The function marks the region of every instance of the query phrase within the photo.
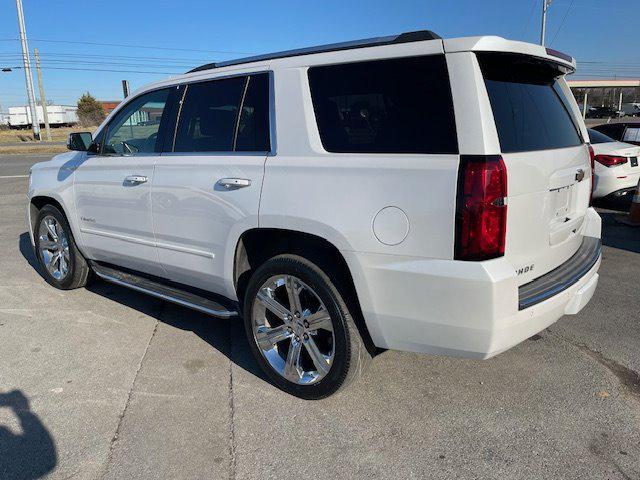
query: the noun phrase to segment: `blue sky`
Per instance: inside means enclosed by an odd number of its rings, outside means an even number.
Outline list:
[[[452,0],[284,1],[206,1],[112,0],[108,2],[23,0],[30,49],[39,48],[44,68],[43,73],[48,99],[57,103],[74,104],[81,93],[88,90],[101,100],[122,98],[120,80],[127,78],[133,90],[151,81],[188,70],[190,66],[246,55],[430,28],[443,37],[493,34],[512,39],[538,42],[541,0]],[[636,78],[640,76],[640,36],[636,25],[640,14],[640,0],[554,0],[548,14],[547,45],[570,54],[583,63],[577,72],[585,78]],[[18,34],[15,0],[0,0],[0,67],[20,65]],[[23,70],[15,70],[11,73],[0,73],[0,103],[3,107],[26,104]],[[141,73],[71,70],[66,68],[155,72],[162,73]],[[85,42],[123,44],[128,46],[105,46],[66,42]]]

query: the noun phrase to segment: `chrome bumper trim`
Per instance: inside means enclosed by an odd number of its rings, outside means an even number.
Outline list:
[[[595,264],[600,256],[601,252],[601,239],[592,237],[584,237],[583,241],[579,249],[570,259],[560,266],[544,275],[530,282],[519,287],[518,291],[519,297],[519,310],[522,310],[544,301],[553,296],[563,291],[581,279]]]

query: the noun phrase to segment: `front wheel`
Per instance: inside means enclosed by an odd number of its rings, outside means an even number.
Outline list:
[[[78,288],[86,285],[90,275],[90,267],[78,249],[66,218],[60,210],[51,205],[45,205],[38,213],[34,234],[36,255],[42,268],[45,280],[54,287],[64,290]]]
[[[316,265],[303,257],[292,255],[280,255],[269,260],[259,267],[252,276],[247,287],[243,308],[245,329],[253,355],[272,382],[286,392],[305,399],[319,399],[331,395],[362,372],[369,355],[340,292],[326,274]]]

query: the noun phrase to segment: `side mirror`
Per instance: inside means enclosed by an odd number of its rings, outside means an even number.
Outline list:
[[[80,151],[88,151],[90,146],[92,145],[92,134],[89,132],[74,132],[69,134],[67,143],[67,147],[69,150]]]

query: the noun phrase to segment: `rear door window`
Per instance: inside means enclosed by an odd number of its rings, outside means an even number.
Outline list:
[[[458,147],[451,93],[444,55],[425,56],[314,67],[310,68],[308,73],[313,104],[320,136],[324,149],[330,152],[373,153],[457,153]]]
[[[523,55],[494,53],[487,53],[478,55],[494,117],[502,152],[507,153],[563,148],[580,145],[582,141],[575,124],[568,110],[567,101],[556,80],[561,73],[550,65]]]
[[[174,146],[174,152],[212,152],[217,151],[228,152],[233,151],[234,135],[238,111],[247,77],[232,78],[191,84],[187,86],[178,121]]]
[[[248,78],[240,115],[238,123],[234,151],[249,151],[266,152],[270,150],[269,111],[269,74],[265,73],[262,74],[252,75]]]

